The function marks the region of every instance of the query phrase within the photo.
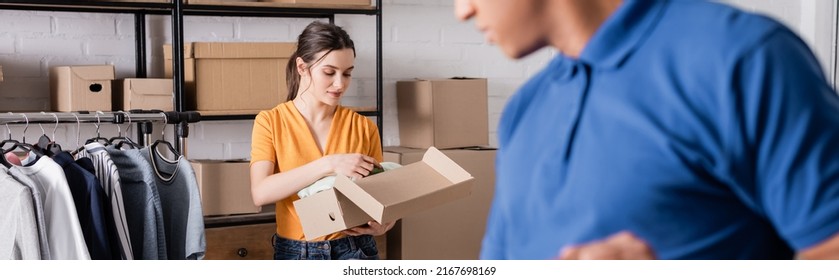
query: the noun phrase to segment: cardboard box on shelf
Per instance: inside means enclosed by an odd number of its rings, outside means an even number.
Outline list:
[[[144,3],[172,3],[172,0],[97,0],[95,1],[102,2],[125,2]]]
[[[496,150],[492,148],[475,148],[473,149],[455,149],[441,150],[445,155],[461,166],[475,178],[471,196],[467,198],[444,204],[428,210],[403,217],[387,234],[387,255],[389,259],[415,260],[470,259],[478,259],[489,210],[494,193],[495,177],[495,160]],[[408,164],[421,160],[424,150],[404,147],[384,147],[384,161],[396,162],[402,164]]]
[[[113,111],[138,109],[149,110],[156,109],[166,111],[173,111],[173,79],[130,78],[116,81],[114,84]]]
[[[360,5],[371,6],[371,0],[260,0],[260,2],[288,3],[303,4],[312,4],[333,5]]]
[[[171,78],[173,75],[173,66],[172,59],[173,57],[171,44],[164,44],[163,48],[164,60],[164,76],[167,78]],[[184,68],[185,76],[185,80],[188,72],[191,72],[194,68],[194,61],[192,61],[193,56],[192,43],[184,43],[183,45],[184,51],[183,55],[185,62]],[[192,63],[193,65],[187,67],[187,63]]]
[[[289,58],[296,48],[295,43],[263,42],[194,42],[185,47],[184,74],[187,96],[186,108],[211,114],[221,112],[256,112],[272,108],[284,101],[287,95],[287,88],[285,80],[285,69]],[[190,80],[194,81],[194,91],[190,92],[189,87]],[[171,46],[167,46],[169,54],[163,54],[171,60]]]
[[[365,224],[367,221],[374,220],[381,223],[394,221],[398,219],[442,204],[469,196],[475,178],[433,146],[424,153],[422,160],[402,167],[353,181],[343,176],[336,176],[335,187],[295,201],[294,205],[301,222],[305,237],[309,240],[349,228]]]
[[[183,59],[184,61],[183,66],[184,76],[183,99],[184,105],[187,110],[194,110],[195,106],[195,99],[196,95],[195,88],[195,62],[193,57],[192,44],[190,43],[184,43],[183,47],[184,49]],[[163,46],[164,60],[164,78],[173,78],[173,57],[171,44],[166,44]]]
[[[489,142],[488,117],[487,80],[480,78],[453,78],[449,79],[420,79],[397,82],[397,107],[400,141],[401,146],[417,148],[426,148],[432,146],[442,149],[477,146],[487,146]]]
[[[112,81],[115,77],[114,65],[92,65],[90,66],[59,66],[50,68],[50,77],[51,110],[60,112],[83,111],[110,111],[112,106]]]
[[[261,207],[255,206],[250,191],[249,161],[198,160],[191,160],[190,162],[195,172],[199,187],[201,196],[203,213],[205,216],[260,213]]]
[[[218,3],[246,3],[250,2],[252,3],[257,2],[261,2],[258,0],[186,0],[187,3],[192,4],[197,4]]]

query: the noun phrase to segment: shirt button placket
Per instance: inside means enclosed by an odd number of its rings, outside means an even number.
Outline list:
[[[587,93],[589,89],[589,82],[591,73],[585,64],[579,63],[574,66],[576,69],[574,78],[574,83],[576,86],[575,90],[571,91],[573,94],[569,103],[570,107],[569,114],[569,118],[565,142],[565,152],[564,157],[568,158],[571,152],[574,140],[576,137],[576,130],[581,117]]]

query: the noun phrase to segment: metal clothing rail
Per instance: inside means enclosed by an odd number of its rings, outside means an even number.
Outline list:
[[[193,123],[200,121],[200,113],[191,111],[183,112],[167,111],[169,112],[157,111],[125,112],[121,111],[115,112],[77,112],[67,113],[45,112],[36,113],[32,112],[19,113],[9,112],[4,114],[0,113],[0,125],[5,124],[46,123],[70,123],[83,122],[87,123],[92,122],[121,124],[127,122],[134,122],[163,121],[169,124],[176,124],[184,122]]]
[[[130,122],[141,122],[148,121],[159,122],[166,121],[166,117],[161,113],[140,113],[118,112],[103,112],[81,113],[59,113],[51,112],[31,113],[33,112],[19,113],[9,112],[0,114],[0,124],[24,124],[28,123],[32,124],[63,123],[75,123],[79,122],[86,123],[106,123],[121,124],[128,121],[130,117]]]
[[[46,112],[36,113],[32,112],[16,113],[12,112],[4,113],[0,113],[0,125],[18,124],[18,125],[41,124],[76,123],[94,123],[99,124],[103,123],[120,124],[128,123],[138,124],[139,144],[151,143],[152,122],[159,122],[176,125],[175,132],[178,142],[175,147],[180,153],[185,154],[186,150],[186,139],[188,136],[188,123],[195,123],[200,121],[200,113],[191,111],[183,112],[167,111],[169,112],[155,111],[125,112],[121,111],[115,112],[76,112],[68,113]]]

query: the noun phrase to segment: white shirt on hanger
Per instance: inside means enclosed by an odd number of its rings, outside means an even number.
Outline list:
[[[8,174],[8,169],[4,166],[0,166],[0,210],[0,241],[0,259],[9,260],[41,260],[38,230],[35,207],[33,201],[33,197],[29,188],[23,185]]]
[[[9,172],[15,176],[25,176],[30,178],[35,185],[30,187],[38,188],[40,192],[40,197],[44,210],[44,216],[51,260],[89,260],[90,258],[79,222],[75,204],[62,168],[49,157],[42,156],[29,166],[12,166]]]

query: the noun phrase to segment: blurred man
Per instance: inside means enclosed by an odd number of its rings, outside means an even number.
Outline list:
[[[839,100],[807,45],[783,25],[771,19],[712,2],[698,1],[540,0],[456,0],[455,13],[462,20],[473,19],[478,28],[509,57],[517,59],[549,45],[561,53],[508,101],[498,128],[497,187],[481,254],[483,259],[600,259],[754,259],[839,258]]]

